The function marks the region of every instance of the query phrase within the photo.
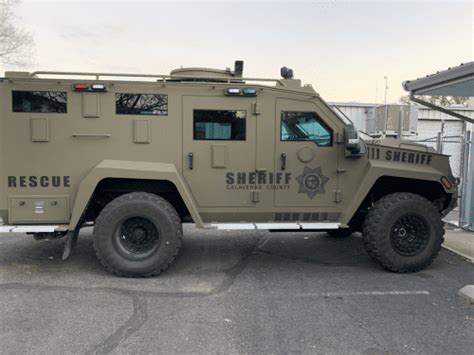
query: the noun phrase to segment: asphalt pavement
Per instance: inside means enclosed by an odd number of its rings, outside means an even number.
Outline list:
[[[90,229],[83,230],[72,256],[64,263],[61,259],[64,240],[48,240],[36,241],[30,236],[14,234],[3,235],[0,239],[0,353],[5,354],[78,354],[209,353],[232,353],[409,354],[472,354],[474,347],[474,308],[456,294],[461,287],[474,283],[474,265],[444,249],[432,266],[421,272],[410,274],[397,274],[384,271],[369,259],[357,234],[345,239],[333,239],[322,233],[272,233],[261,231],[203,231],[186,225],[182,252],[171,268],[158,277],[147,279],[132,279],[118,278],[105,272],[94,255]]]

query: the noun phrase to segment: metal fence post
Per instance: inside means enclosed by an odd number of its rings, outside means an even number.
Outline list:
[[[438,153],[442,153],[442,147],[441,142],[442,138],[442,134],[443,133],[439,132],[437,134],[436,146],[436,150]]]
[[[403,106],[400,106],[398,124],[398,132],[397,137],[398,139],[402,139],[403,125]]]

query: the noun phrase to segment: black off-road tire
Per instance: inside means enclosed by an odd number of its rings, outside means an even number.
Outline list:
[[[340,229],[328,230],[327,233],[328,235],[333,238],[340,238],[338,239],[346,238],[353,234],[354,232],[355,231],[350,228],[338,228]]]
[[[93,234],[93,245],[98,258],[106,269],[115,275],[123,277],[152,277],[157,275],[168,268],[179,252],[182,242],[182,226],[180,218],[173,206],[166,200],[153,194],[141,192],[135,192],[120,196],[107,204],[96,219]],[[136,234],[128,233],[129,230],[143,229],[138,234],[140,241],[149,240],[145,246],[151,249],[144,252],[133,249],[136,244],[124,244],[125,234],[123,228],[127,228],[127,233],[135,239]]]
[[[440,213],[430,201],[418,195],[411,193],[395,193],[385,196],[377,201],[367,214],[363,226],[363,240],[366,250],[375,261],[390,271],[402,273],[419,271],[431,264],[438,254],[444,239],[444,231]],[[400,226],[406,226],[412,235],[418,235],[418,243],[405,239],[398,233],[402,233]],[[413,233],[413,230],[421,230],[421,233]],[[415,227],[411,230],[410,223]],[[399,224],[406,220],[406,224]]]

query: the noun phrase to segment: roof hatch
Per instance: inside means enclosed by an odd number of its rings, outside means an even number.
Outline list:
[[[243,61],[237,60],[239,61],[235,61],[235,66],[233,72],[230,68],[224,69],[226,70],[207,68],[181,68],[172,70],[170,74],[171,78],[176,78],[176,81],[195,81],[222,82],[226,82],[230,79],[236,78],[238,82],[242,78],[243,72]]]

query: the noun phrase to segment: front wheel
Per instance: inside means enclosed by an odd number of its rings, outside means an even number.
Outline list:
[[[374,260],[388,270],[395,272],[413,272],[421,270],[431,264],[438,254],[444,239],[444,231],[440,213],[430,201],[418,195],[410,193],[394,193],[379,199],[368,212],[363,225],[363,240],[365,248]]]
[[[97,218],[93,232],[93,245],[99,259],[108,271],[118,276],[139,277],[149,277],[157,275],[168,267],[178,253],[181,247],[182,231],[181,221],[174,207],[161,197],[148,193],[138,192],[123,195],[111,201],[101,212]]]

